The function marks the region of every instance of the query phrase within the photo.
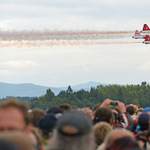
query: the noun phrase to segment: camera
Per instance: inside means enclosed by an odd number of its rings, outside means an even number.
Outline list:
[[[118,102],[117,101],[113,101],[109,104],[112,105],[116,105],[114,106],[118,105]]]

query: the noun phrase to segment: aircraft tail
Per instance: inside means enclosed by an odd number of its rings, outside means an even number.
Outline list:
[[[147,24],[144,24],[143,27],[143,31],[145,31],[150,30],[150,29]]]
[[[135,30],[135,35],[141,35],[139,31],[137,30]]]
[[[145,40],[146,41],[150,41],[150,36],[148,35],[146,35]]]

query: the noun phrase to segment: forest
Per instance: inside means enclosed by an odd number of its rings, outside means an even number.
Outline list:
[[[60,92],[56,97],[54,94],[51,90],[52,89],[47,89],[46,94],[42,96],[38,97],[34,97],[27,101],[31,109],[35,108],[39,108],[45,110],[50,108],[51,107],[55,106],[59,106],[60,104],[67,103],[71,105],[72,106],[74,105],[80,108],[84,107],[88,107],[92,108],[93,106],[97,104],[101,104],[106,98],[109,98],[113,100],[118,100],[125,103],[126,104],[134,104],[138,105],[142,107],[150,106],[150,85],[146,82],[142,82],[140,86],[140,84],[136,85],[115,85],[117,84],[112,85],[108,85],[102,86],[104,85],[99,85],[96,87],[91,87],[90,91],[89,92],[82,89],[78,91],[73,91],[70,85],[66,91],[64,90],[60,91]],[[22,99],[19,100],[23,100],[23,97]]]
[[[101,104],[106,98],[109,98],[115,101],[119,100],[119,101],[123,102],[127,105],[128,104],[135,104],[140,106],[141,107],[146,107],[150,106],[150,85],[146,82],[145,81],[140,84],[136,85],[119,85],[115,84],[111,85],[99,85],[96,87],[91,87],[90,91],[86,91],[82,89],[78,91],[73,91],[71,87],[72,86],[68,86],[67,90],[63,90],[57,95],[54,94],[51,90],[52,89],[47,89],[45,95],[43,95],[39,97],[15,97],[19,100],[27,103],[31,109],[35,108],[39,108],[45,110],[49,109],[50,107],[57,106],[64,103],[70,104],[72,106],[74,105],[80,108],[84,107],[88,107],[91,108],[95,105],[97,104]],[[6,97],[5,99],[0,99],[3,100],[8,98],[10,97]]]

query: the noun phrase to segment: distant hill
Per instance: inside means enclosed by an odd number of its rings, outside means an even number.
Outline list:
[[[0,82],[0,98],[5,98],[7,96],[17,96],[15,97],[19,96],[21,97],[25,96],[32,97],[38,96],[37,97],[41,96],[45,94],[47,89],[49,88],[56,94],[54,95],[60,94],[58,93],[62,90],[66,90],[68,88],[66,87],[57,87],[59,88],[45,86],[35,85],[30,83],[14,84],[4,83]],[[106,85],[105,83],[95,82],[92,81],[84,84],[79,84],[75,86],[71,86],[74,91],[79,91],[77,90],[83,89],[89,91],[91,87],[96,87],[96,86],[101,84],[102,85]]]
[[[97,87],[99,85],[107,85],[109,84],[98,82],[90,81],[90,82],[83,84],[79,84],[75,86],[71,86],[71,88],[75,91],[77,91],[83,89],[87,91],[90,91],[91,87]],[[60,87],[61,89],[65,90],[68,88],[66,87]]]

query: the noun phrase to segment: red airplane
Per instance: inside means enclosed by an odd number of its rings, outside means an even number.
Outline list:
[[[144,33],[150,33],[150,29],[147,24],[144,24],[143,26],[143,30],[139,32]]]
[[[146,35],[145,39],[146,40],[142,42],[145,44],[150,44],[150,36],[148,35]]]
[[[141,35],[139,31],[137,30],[135,30],[135,35],[131,37],[133,38],[138,39],[145,39],[146,35]]]

